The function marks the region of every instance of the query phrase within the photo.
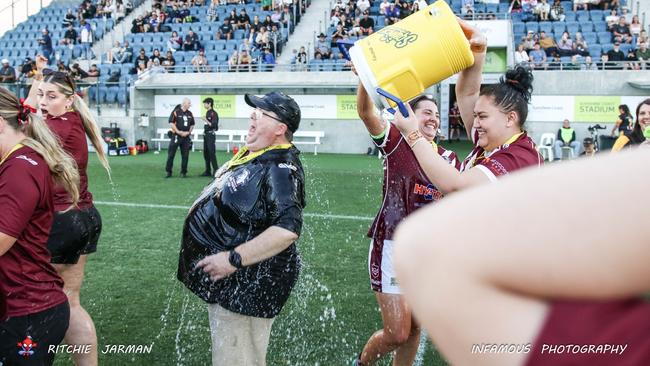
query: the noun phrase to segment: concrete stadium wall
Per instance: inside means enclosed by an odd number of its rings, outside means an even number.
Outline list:
[[[185,74],[175,74],[157,75],[147,80],[139,81],[132,90],[129,116],[124,117],[124,112],[115,111],[115,116],[102,110],[101,123],[106,126],[111,121],[118,122],[130,146],[139,138],[150,140],[154,137],[156,128],[167,128],[167,118],[151,117],[149,127],[138,127],[141,114],[154,115],[154,95],[179,95],[264,93],[274,90],[281,90],[289,94],[354,94],[358,82],[354,74],[343,72],[297,73],[272,72],[267,73]],[[561,72],[535,72],[534,95],[612,95],[641,96],[650,95],[648,89],[640,89],[632,85],[650,85],[650,72],[646,71],[565,71]],[[301,130],[325,130],[325,137],[318,151],[333,153],[364,153],[371,144],[369,137],[361,121],[349,120],[336,120],[306,119],[301,122]],[[561,125],[561,121],[531,121],[526,128],[536,140],[545,132],[556,132]],[[247,129],[247,119],[222,119],[220,127],[231,129]],[[456,82],[454,77],[442,82],[440,88],[434,87],[428,91],[440,98],[447,86]],[[587,136],[587,123],[574,123],[579,140]],[[444,132],[447,120],[448,107],[443,104],[441,110]],[[484,77],[485,82],[495,82],[500,75],[491,74]],[[302,145],[302,151],[312,151],[309,145]],[[220,145],[217,149],[225,149],[225,145]]]

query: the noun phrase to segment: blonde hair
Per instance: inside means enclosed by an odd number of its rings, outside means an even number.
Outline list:
[[[0,117],[6,120],[11,127],[17,131],[22,131],[27,137],[20,143],[31,148],[39,154],[47,164],[55,183],[63,187],[68,192],[74,206],[79,202],[79,188],[80,180],[78,168],[73,158],[63,150],[58,139],[40,117],[32,113],[27,114],[23,112],[20,101],[10,92],[4,88],[0,88]]]
[[[69,97],[73,96],[73,108],[79,115],[83,125],[86,134],[94,147],[101,164],[110,176],[110,166],[102,143],[100,130],[91,113],[88,107],[81,97],[75,94],[75,83],[66,73],[64,78],[60,75],[63,73],[53,73],[46,76],[43,81],[56,85],[61,93]]]

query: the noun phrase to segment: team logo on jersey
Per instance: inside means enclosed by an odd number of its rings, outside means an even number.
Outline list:
[[[20,348],[18,352],[19,355],[28,358],[34,354],[35,353],[34,348],[36,348],[38,344],[32,340],[31,336],[27,336],[22,342],[18,342],[17,346]]]
[[[243,185],[248,179],[250,175],[250,173],[247,169],[243,169],[241,173],[236,176],[230,176],[228,179],[228,186],[230,187],[231,191],[235,192],[237,191],[237,187]]]
[[[429,201],[434,200],[438,200],[442,197],[442,193],[437,190],[431,183],[426,186],[416,183],[414,187],[413,194],[419,195],[423,196],[425,200]]]
[[[39,165],[38,164],[37,162],[32,159],[27,157],[28,156],[22,155],[20,155],[15,158],[20,159],[21,159],[26,161],[35,166]]]
[[[373,278],[377,278],[378,277],[380,273],[380,269],[378,265],[376,264],[372,264],[371,267],[371,275]]]

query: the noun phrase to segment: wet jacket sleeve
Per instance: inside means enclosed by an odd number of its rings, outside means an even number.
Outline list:
[[[267,177],[265,197],[267,206],[268,218],[270,226],[278,226],[297,234],[300,235],[302,226],[302,210],[304,206],[304,178],[301,170],[289,163],[282,163],[280,164],[275,164],[269,169]]]

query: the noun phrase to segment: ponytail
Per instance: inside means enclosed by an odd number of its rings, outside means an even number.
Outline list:
[[[94,147],[101,164],[109,175],[109,177],[111,172],[110,167],[101,139],[100,140],[101,133],[88,107],[81,97],[75,94],[74,97],[73,106],[74,110],[78,112],[87,136],[90,138],[91,142]]]

